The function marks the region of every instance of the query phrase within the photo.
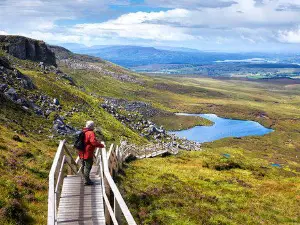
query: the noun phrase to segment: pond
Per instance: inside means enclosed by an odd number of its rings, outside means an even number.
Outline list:
[[[169,133],[174,134],[181,138],[185,138],[189,140],[199,142],[199,143],[210,142],[224,138],[229,137],[234,137],[257,136],[262,136],[269,133],[273,132],[274,130],[266,128],[257,122],[253,121],[236,120],[230,119],[221,118],[214,114],[191,114],[179,113],[176,115],[194,116],[198,116],[207,119],[215,123],[211,126],[196,126],[192,128],[186,130],[178,131],[173,131]]]

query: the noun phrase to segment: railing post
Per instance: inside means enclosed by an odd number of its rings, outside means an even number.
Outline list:
[[[123,224],[122,223],[122,214],[121,209],[115,197],[114,198],[114,213],[117,221],[119,225]]]
[[[73,175],[73,172],[71,167],[69,166],[67,169],[67,174],[69,175]],[[67,156],[66,159],[67,163],[72,166],[70,156]]]
[[[60,188],[60,184],[63,182],[64,174],[64,165],[67,160],[67,157],[64,155],[62,160],[58,176],[56,183],[55,189],[55,193],[56,207],[58,207],[58,204],[57,204],[59,201],[61,192]]]

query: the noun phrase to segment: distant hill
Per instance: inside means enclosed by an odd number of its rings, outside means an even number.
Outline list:
[[[155,64],[193,64],[195,65],[200,64],[211,63],[220,60],[228,60],[232,59],[236,60],[240,60],[257,57],[264,57],[264,54],[252,53],[230,53],[208,52],[199,51],[194,49],[183,48],[165,47],[161,47],[162,49],[152,47],[130,46],[96,46],[83,48],[78,46],[74,48],[69,49],[77,53],[93,55],[126,67],[132,67]]]

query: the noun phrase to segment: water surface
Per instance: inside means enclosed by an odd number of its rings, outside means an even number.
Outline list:
[[[182,138],[186,138],[189,140],[196,141],[200,143],[210,142],[224,138],[229,137],[234,137],[257,136],[261,136],[273,132],[273,130],[266,128],[257,122],[253,121],[237,120],[221,118],[214,114],[189,114],[181,113],[177,115],[194,116],[199,116],[207,119],[215,123],[213,126],[197,126],[186,130],[169,132],[176,135]]]

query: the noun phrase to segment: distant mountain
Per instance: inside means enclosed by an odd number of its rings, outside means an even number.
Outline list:
[[[180,47],[174,47],[164,46],[155,47],[158,48],[156,49],[165,50],[171,51],[186,52],[199,52],[197,53],[201,52],[200,50],[188,48]]]
[[[264,54],[246,53],[228,53],[208,52],[204,52],[192,49],[181,48],[165,47],[160,47],[165,49],[160,49],[152,47],[130,46],[94,46],[86,48],[69,49],[77,53],[93,55],[101,58],[115,63],[125,67],[132,67],[148,65],[155,64],[189,64],[196,65],[203,64],[212,63],[219,60],[228,60],[232,59],[236,60],[240,60],[257,57],[264,58]]]

